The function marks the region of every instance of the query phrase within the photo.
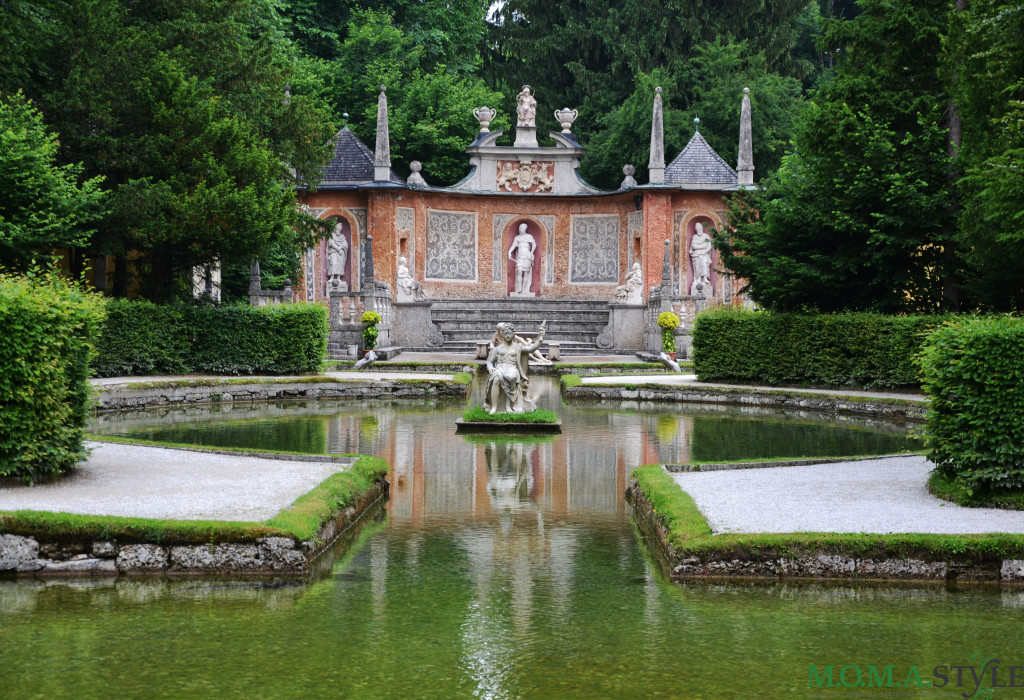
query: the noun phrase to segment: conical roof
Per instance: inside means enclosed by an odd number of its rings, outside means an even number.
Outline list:
[[[319,187],[328,189],[332,186],[340,186],[372,183],[374,179],[374,153],[346,126],[334,138],[334,156],[324,169],[324,175]],[[404,185],[405,181],[389,169],[391,183]]]
[[[737,172],[713,150],[701,134],[697,132],[682,151],[668,166],[665,171],[665,183],[680,186],[686,186],[698,189],[724,189],[736,186],[738,182]]]

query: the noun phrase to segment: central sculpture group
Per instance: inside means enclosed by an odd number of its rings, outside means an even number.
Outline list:
[[[528,396],[529,381],[528,372],[529,355],[539,349],[545,336],[547,321],[542,321],[536,339],[531,343],[517,336],[513,323],[499,323],[493,346],[486,361],[486,367],[489,375],[486,383],[484,408],[489,414],[502,413],[522,413],[534,410],[537,406]]]

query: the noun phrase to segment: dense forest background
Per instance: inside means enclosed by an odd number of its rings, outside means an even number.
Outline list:
[[[728,162],[735,162],[741,88],[751,88],[757,192],[733,198],[731,226],[717,234],[723,262],[749,280],[751,294],[764,307],[779,309],[871,309],[893,312],[973,309],[1017,310],[1024,300],[1024,5],[992,1],[802,0],[508,0],[494,4],[477,0],[146,0],[0,0],[0,266],[23,269],[41,250],[70,247],[73,270],[95,254],[115,255],[114,294],[127,294],[129,256],[143,295],[164,300],[182,292],[182,272],[215,258],[225,263],[227,291],[244,288],[247,261],[258,255],[272,284],[294,271],[297,251],[323,231],[295,207],[295,187],[312,186],[329,154],[329,139],[344,124],[372,145],[378,86],[388,85],[392,156],[396,171],[406,175],[409,161],[421,160],[429,183],[450,186],[467,173],[466,146],[479,128],[470,111],[485,104],[500,111],[492,129],[509,128],[515,95],[524,83],[534,88],[540,125],[557,128],[551,112],[564,106],[580,110],[574,130],[588,151],[580,169],[592,184],[614,189],[629,162],[644,183],[654,86],[664,87],[666,153],[672,158],[692,136],[695,116],[706,139]]]

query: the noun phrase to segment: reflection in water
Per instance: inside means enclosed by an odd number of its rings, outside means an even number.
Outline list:
[[[1007,616],[1024,610],[1024,595],[977,587],[702,583],[668,584],[634,535],[623,494],[629,469],[644,463],[744,456],[838,454],[896,451],[907,445],[904,426],[796,413],[640,404],[563,407],[551,382],[540,406],[561,412],[564,434],[539,440],[455,434],[454,424],[463,402],[337,402],[248,405],[99,416],[92,429],[167,440],[377,454],[392,464],[390,500],[337,558],[319,560],[320,573],[305,585],[276,587],[234,582],[0,582],[0,659],[5,691],[15,697],[56,695],[73,686],[82,695],[271,697],[729,697],[804,694],[809,663],[928,664],[963,658],[975,647],[1014,659],[1024,634]]]

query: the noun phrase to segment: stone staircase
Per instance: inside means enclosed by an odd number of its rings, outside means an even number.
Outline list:
[[[431,320],[443,334],[445,341],[441,348],[405,348],[411,351],[435,351],[475,355],[477,342],[492,339],[498,322],[512,321],[519,333],[535,333],[543,320],[549,321],[542,353],[547,354],[547,342],[558,342],[561,356],[599,355],[610,354],[610,350],[598,349],[597,338],[610,322],[610,314],[606,301],[586,301],[503,299],[475,299],[435,301],[431,310]]]

